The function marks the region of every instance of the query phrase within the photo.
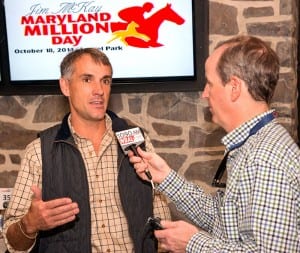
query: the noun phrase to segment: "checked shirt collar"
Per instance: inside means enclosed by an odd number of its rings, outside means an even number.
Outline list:
[[[230,152],[231,151],[240,147],[245,143],[250,136],[255,134],[262,128],[270,122],[275,118],[274,110],[270,110],[266,112],[255,117],[251,120],[246,122],[228,134],[222,139],[222,143],[226,146],[225,154],[219,166],[212,182],[212,186],[222,188],[226,187],[226,183],[221,182],[221,179],[226,169],[227,159]]]
[[[227,152],[239,147],[242,142],[242,144],[254,133],[251,133],[251,130],[257,126],[260,121],[264,118],[270,119],[272,120],[274,117],[274,110],[270,110],[266,112],[265,112],[244,123],[239,127],[235,129],[222,138],[221,142],[225,145],[226,149],[226,153]],[[258,130],[271,121],[269,121],[269,119],[266,123],[261,126]]]

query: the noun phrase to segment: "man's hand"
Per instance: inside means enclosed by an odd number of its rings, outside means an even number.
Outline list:
[[[67,223],[73,221],[76,217],[79,212],[78,204],[73,202],[70,198],[60,198],[48,201],[42,201],[42,195],[41,190],[36,185],[31,187],[33,194],[31,205],[27,213],[23,216],[21,220],[15,223],[11,224],[8,228],[6,235],[8,241],[12,247],[16,250],[23,251],[27,250],[32,246],[35,241],[35,238],[38,232],[42,230],[48,230]]]
[[[191,224],[184,221],[174,221],[176,222],[168,221],[161,221],[161,224],[164,229],[162,230],[157,230],[154,232],[156,237],[160,243],[162,249],[166,250],[173,253],[182,253],[186,252],[186,247],[189,241],[192,237],[192,236],[198,232],[199,232],[199,228]]]
[[[78,204],[73,202],[70,198],[60,198],[48,201],[42,201],[42,195],[41,190],[36,186],[32,186],[33,196],[31,205],[27,214],[22,219],[27,233],[35,233],[41,230],[48,230],[67,223],[73,221],[76,217],[79,212]]]
[[[160,156],[155,153],[152,153],[144,151],[139,147],[137,149],[139,156],[135,156],[133,152],[131,151],[128,152],[129,159],[132,164],[133,164],[135,169],[137,173],[143,180],[147,180],[148,179],[145,173],[146,170],[149,170],[152,176],[153,182],[157,183],[161,183],[168,175],[170,173],[171,169],[165,161]]]

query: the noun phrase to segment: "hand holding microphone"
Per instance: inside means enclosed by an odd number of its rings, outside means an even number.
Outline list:
[[[127,155],[129,150],[131,150],[135,155],[136,156],[140,157],[140,156],[137,151],[137,147],[144,143],[144,138],[142,133],[139,127],[132,128],[128,128],[128,127],[121,119],[118,123],[119,129],[115,133],[119,143],[124,153]],[[153,189],[154,189],[154,185],[152,180],[152,176],[149,170],[147,169],[146,168],[144,172],[151,183]]]
[[[169,174],[171,172],[171,168],[168,165],[165,160],[161,158],[158,154],[144,151],[139,147],[137,147],[137,151],[139,155],[138,158],[135,156],[130,155],[130,162],[133,163],[137,173],[140,173],[145,170],[145,166],[147,169],[151,170],[152,178],[153,182],[157,183],[161,183]],[[145,162],[145,163],[141,163],[141,159]],[[146,162],[147,166],[147,168],[145,165]]]
[[[166,177],[170,173],[171,169],[165,161],[165,160],[155,153],[152,153],[144,151],[139,147],[144,141],[143,135],[141,131],[138,127],[134,128],[128,128],[128,125],[120,119],[114,119],[119,120],[117,125],[119,126],[115,133],[123,152],[127,155],[129,150],[133,152],[135,156],[130,156],[130,162],[133,163],[137,173],[141,175],[145,173],[148,179],[151,183],[153,188],[154,188],[153,180],[156,183],[161,183]],[[149,166],[151,169],[151,174],[149,170]],[[139,159],[136,158],[139,157]]]

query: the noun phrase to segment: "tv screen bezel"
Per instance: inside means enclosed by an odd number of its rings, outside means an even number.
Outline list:
[[[208,54],[208,47],[209,43],[208,38],[208,0],[192,0],[193,16],[193,28],[194,50],[194,61],[195,73],[194,77],[173,77],[151,78],[114,78],[111,92],[114,93],[167,92],[184,92],[201,91],[204,89],[205,83],[204,64]],[[4,1],[2,0],[0,8],[0,36],[0,69],[1,73],[0,88],[0,95],[34,95],[61,94],[57,80],[13,81],[10,78],[8,48],[5,17],[5,12]]]

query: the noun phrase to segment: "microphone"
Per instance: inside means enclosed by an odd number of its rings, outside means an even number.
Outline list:
[[[132,128],[116,132],[115,133],[119,143],[123,151],[126,155],[128,154],[128,150],[132,150],[136,155],[136,148],[144,142],[144,138],[141,131],[138,127],[134,127],[136,128]]]
[[[141,145],[145,140],[143,135],[139,127],[130,128],[129,129],[127,124],[122,120],[117,118],[118,119],[114,119],[115,128],[114,131],[120,145],[125,155],[127,155],[129,150],[133,151],[135,155],[136,156],[140,157],[140,156],[137,151],[137,147]],[[152,176],[149,170],[147,169],[146,168],[145,173],[147,177],[150,181],[152,180]]]

